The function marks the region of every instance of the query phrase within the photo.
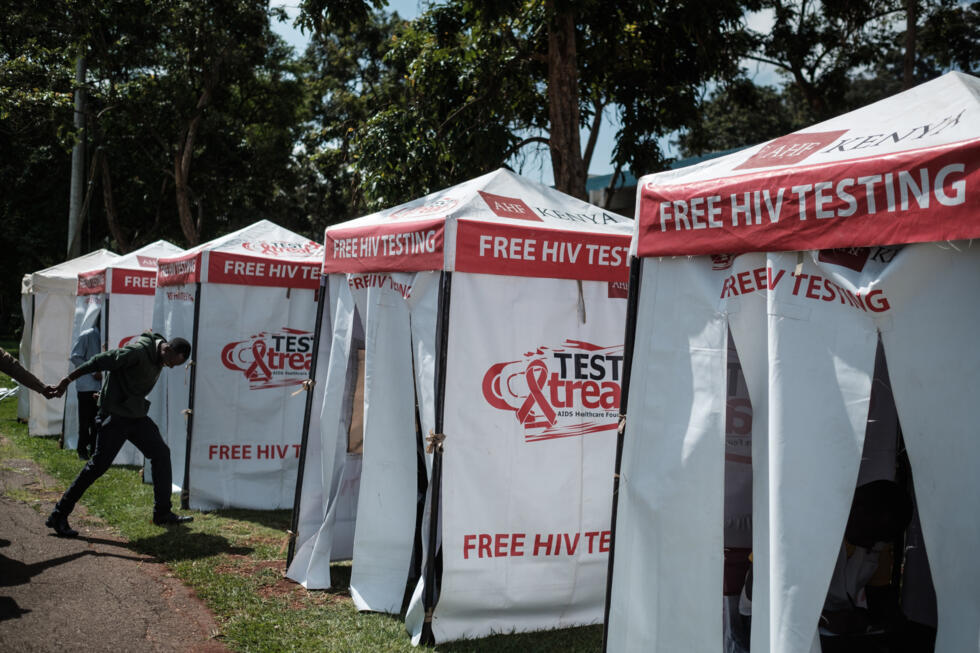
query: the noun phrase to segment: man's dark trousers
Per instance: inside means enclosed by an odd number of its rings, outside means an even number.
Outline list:
[[[108,470],[125,441],[131,441],[151,463],[154,488],[154,514],[161,515],[171,512],[172,473],[169,448],[164,442],[157,427],[149,417],[132,418],[115,415],[99,416],[95,452],[57,504],[55,510],[66,516],[70,514],[78,500],[91,484]]]
[[[96,441],[96,418],[98,409],[97,404],[97,392],[77,392],[78,406],[78,418],[79,422],[77,451],[87,456],[91,454],[95,447]]]

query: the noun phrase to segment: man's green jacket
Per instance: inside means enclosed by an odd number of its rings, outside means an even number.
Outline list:
[[[145,397],[152,389],[160,374],[163,364],[158,345],[165,340],[160,334],[146,332],[126,346],[97,354],[76,369],[76,373],[83,374],[98,372],[105,372],[99,399],[99,410],[100,414],[134,418],[146,416],[150,403]]]

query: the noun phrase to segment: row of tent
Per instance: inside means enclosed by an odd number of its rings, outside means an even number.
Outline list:
[[[38,272],[25,279],[25,363],[48,381],[64,375],[70,339],[98,310],[110,348],[146,327],[193,341],[194,362],[166,372],[150,398],[152,415],[171,447],[176,482],[190,508],[294,508],[287,575],[310,589],[330,587],[330,562],[352,558],[351,594],[359,610],[401,613],[415,643],[606,622],[605,648],[615,651],[717,650],[723,640],[724,549],[752,551],[754,585],[751,651],[819,651],[817,626],[856,484],[894,476],[900,444],[907,455],[937,609],[920,619],[938,626],[937,652],[980,648],[980,521],[972,508],[980,498],[980,443],[974,421],[980,354],[977,344],[980,214],[980,79],[952,73],[914,89],[794,134],[690,167],[641,178],[636,223],[501,170],[426,197],[327,229],[324,247],[264,221],[186,252],[144,253],[155,260],[152,307],[116,314],[120,258],[104,252],[62,265],[60,292]],[[60,418],[29,404],[31,433],[49,433]]]

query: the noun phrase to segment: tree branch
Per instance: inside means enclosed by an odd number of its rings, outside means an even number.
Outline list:
[[[605,105],[600,99],[593,100],[593,120],[583,158],[585,169],[588,171],[594,151],[596,145],[601,124],[602,115]]]
[[[534,143],[539,143],[545,145],[550,145],[550,139],[543,137],[530,137],[521,141],[509,149],[502,158],[501,165],[517,152],[525,146]]]

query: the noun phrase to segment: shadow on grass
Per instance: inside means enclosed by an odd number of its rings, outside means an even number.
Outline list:
[[[235,509],[220,509],[208,512],[216,516],[236,520],[250,522],[261,526],[280,531],[284,531],[288,530],[291,524],[292,510],[257,510]]]
[[[185,527],[173,527],[166,532],[154,536],[135,539],[128,542],[101,541],[107,544],[115,544],[143,554],[152,556],[162,562],[166,562],[201,559],[223,554],[248,555],[254,550],[250,547],[233,546],[225,536],[190,531]]]

